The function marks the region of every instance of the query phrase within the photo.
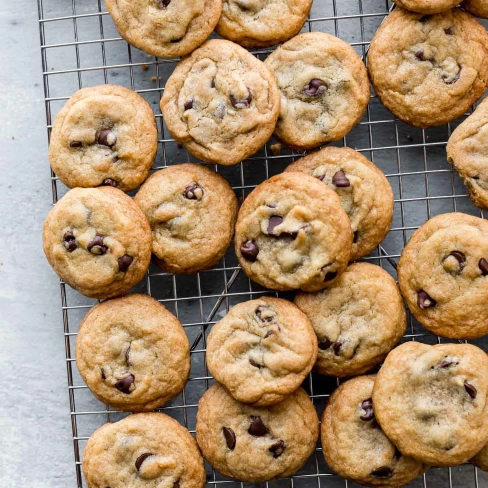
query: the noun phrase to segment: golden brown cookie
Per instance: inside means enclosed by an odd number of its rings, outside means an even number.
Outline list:
[[[426,14],[432,14],[444,12],[458,5],[459,0],[393,0],[397,5],[407,10],[414,12]]]
[[[488,3],[484,0],[463,0],[462,7],[470,13],[478,17],[484,18],[488,18]]]

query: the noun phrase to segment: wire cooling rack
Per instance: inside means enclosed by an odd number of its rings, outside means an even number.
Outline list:
[[[178,59],[165,60],[152,57],[127,44],[118,34],[102,0],[38,0],[39,20],[48,138],[54,117],[70,96],[79,88],[105,83],[119,84],[133,89],[146,99],[154,109],[159,127],[159,149],[154,168],[196,160],[170,138],[159,109],[159,102],[165,84]],[[483,216],[471,203],[461,182],[446,162],[445,145],[451,132],[461,119],[449,125],[427,130],[416,129],[396,120],[373,96],[363,120],[337,145],[346,145],[362,152],[385,172],[393,188],[395,196],[395,213],[392,229],[380,247],[365,259],[383,267],[396,278],[396,264],[403,248],[413,231],[427,219],[441,213],[457,211]],[[155,297],[177,316],[183,324],[190,340],[192,365],[189,382],[182,393],[161,410],[177,419],[194,434],[198,399],[213,381],[205,366],[206,338],[211,325],[221,318],[232,305],[270,292],[249,281],[240,269],[231,248],[224,259],[213,269],[191,276],[173,276],[152,266],[144,281],[135,290]],[[127,415],[112,410],[97,401],[81,380],[74,363],[74,344],[80,321],[95,301],[82,296],[61,282],[61,306],[62,314],[75,467],[73,486],[86,487],[81,470],[82,452],[88,438],[94,430],[106,422],[118,420]],[[303,31],[321,31],[335,35],[350,43],[364,60],[372,36],[391,8],[388,0],[315,0]],[[213,167],[230,182],[241,200],[261,181],[281,171],[300,155],[285,148],[277,155],[272,139],[264,148],[251,158],[233,167]],[[303,468],[291,478],[267,483],[271,487],[358,487],[333,474],[324,462],[320,446]],[[488,488],[488,478],[470,464],[454,468],[434,468],[407,486],[414,487],[465,487]],[[337,380],[312,373],[304,384],[320,414],[329,395],[337,385]],[[403,340],[416,340],[433,344],[442,340],[426,332],[409,316],[408,333]],[[221,476],[207,465],[207,486],[221,485],[244,488],[244,484]],[[52,172],[53,204],[67,191]],[[262,60],[271,50],[257,50],[253,53]],[[483,340],[472,341],[488,350]]]

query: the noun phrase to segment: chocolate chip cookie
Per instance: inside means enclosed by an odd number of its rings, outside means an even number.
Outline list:
[[[290,476],[302,466],[313,452],[318,438],[319,422],[314,406],[305,391],[301,388],[276,405],[265,407],[256,407],[237,402],[221,385],[215,384],[200,398],[197,416],[196,432],[198,444],[208,462],[223,475],[232,477],[242,481],[259,482]]]
[[[291,164],[285,171],[304,172],[322,181],[338,194],[343,208],[349,217],[353,233],[353,245],[350,260],[353,261],[366,255],[379,245],[389,231],[393,217],[394,199],[392,188],[382,171],[361,154],[349,148],[329,146],[306,156]]]
[[[357,124],[365,112],[370,96],[369,82],[365,66],[360,58],[349,44],[331,35],[319,32],[298,35],[278,48],[264,62],[276,77],[281,95],[281,110],[275,132],[276,136],[289,146],[301,150],[313,149],[324,143],[341,139]]]
[[[379,28],[372,40],[368,54],[368,68],[372,84],[379,99],[394,115],[405,122],[422,128],[445,124],[462,115],[484,92],[488,82],[488,35],[485,29],[474,17],[459,9],[452,9],[442,14],[426,15],[411,12],[396,7]]]
[[[218,22],[222,9],[222,0],[106,0],[106,6],[120,35],[128,42],[138,48],[157,57],[164,58],[183,56],[190,53],[203,43],[210,35]]]
[[[255,406],[264,406],[278,403],[300,386],[312,368],[317,356],[317,340],[309,319],[295,306],[286,300],[269,297],[262,298],[241,303],[232,307],[225,317],[214,325],[208,337],[206,358],[209,371],[219,383],[223,384],[234,398],[244,403],[251,403]]]
[[[332,394],[322,417],[321,430],[321,440],[324,456],[328,465],[334,472],[347,479],[366,486],[375,487],[395,488],[405,485],[426,471],[427,467],[420,462],[410,457],[403,456],[386,436],[376,421],[373,407],[372,396],[375,375],[357,377],[342,384]]]
[[[487,445],[480,450],[471,460],[470,458],[470,462],[482,470],[488,472],[488,445]]]
[[[106,424],[94,432],[88,441],[83,454],[83,471],[88,488],[110,487],[115,488],[163,487],[174,488],[203,488],[206,479],[203,459],[195,441],[188,431],[175,420],[165,414],[154,413],[142,413],[131,415],[118,422]]]
[[[161,108],[166,125],[175,139],[186,147],[190,153],[206,162],[227,165],[233,165],[252,155],[263,146],[272,134],[279,114],[280,98],[275,78],[264,64],[243,48],[229,41],[223,40],[210,40],[179,64],[167,82],[161,104]]]
[[[223,0],[222,14],[216,28],[216,32],[223,37],[248,48],[257,47],[267,47],[287,40],[296,35],[304,25],[312,5],[312,0]]]
[[[398,6],[410,11],[419,13],[428,14],[432,14],[444,12],[454,7],[459,4],[459,0],[393,0]]]
[[[488,3],[484,0],[463,0],[462,7],[470,13],[478,17],[484,18],[488,18]]]
[[[448,160],[458,172],[467,188],[470,197],[475,205],[482,208],[488,208],[488,101],[486,98],[478,107],[475,112],[456,128],[449,139],[447,147],[447,154]]]
[[[69,191],[55,206],[49,213],[45,221],[43,231],[43,248],[48,261],[60,278],[74,289],[87,296],[97,298],[110,298],[127,292],[145,276],[151,258],[151,232],[149,224],[144,214],[131,198],[119,190],[111,187],[76,188]]]
[[[340,377],[351,376],[364,373],[381,362],[402,337],[406,329],[406,313],[400,293],[394,279],[380,267],[366,263],[356,263],[349,266],[333,285],[325,290],[313,294],[299,293],[295,298],[295,304],[310,318],[319,342],[319,350],[315,369],[322,374]]]
[[[232,189],[225,179],[213,171],[201,165],[193,164],[182,164],[168,167],[153,174],[143,185],[137,194],[135,200],[149,220],[152,230],[153,242],[152,247],[156,262],[162,269],[174,273],[194,273],[212,266],[222,258],[230,244],[233,235],[237,211],[237,199]]]
[[[190,356],[188,339],[180,322],[164,306],[149,296],[138,294],[132,294],[102,302],[91,309],[81,323],[76,342],[76,363],[81,376],[95,396],[103,402],[119,410],[126,411],[150,411],[162,405],[180,393],[186,383],[190,369]]]
[[[461,464],[476,454],[488,442],[488,403],[487,399],[488,385],[488,358],[485,352],[475,346],[467,344],[440,344],[432,346],[416,342],[408,342],[394,349],[387,357],[375,381],[373,395],[374,414],[384,432],[405,456],[410,456],[428,465],[445,466]]]
[[[336,193],[314,177],[296,172],[287,172],[275,176],[257,186],[245,200],[239,212],[236,226],[235,251],[242,269],[251,279],[268,288],[279,290],[301,289],[305,291],[317,291],[331,285],[344,270],[349,260],[352,243],[352,234],[349,220]]]
[[[79,90],[70,99],[58,114],[54,122],[50,140],[49,157],[52,169],[63,183],[70,188],[81,187],[113,186],[123,191],[130,191],[137,187],[146,179],[156,155],[158,140],[158,135],[153,112],[148,103],[132,90],[117,85],[102,85]]]
[[[461,213],[448,213],[432,218],[416,231],[403,251],[398,266],[398,278],[401,291],[416,319],[426,328],[435,334],[455,339],[470,339],[483,336],[488,333],[488,309],[486,305],[488,294],[488,222],[482,219]]]

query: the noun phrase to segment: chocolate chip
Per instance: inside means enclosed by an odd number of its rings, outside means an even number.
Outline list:
[[[486,259],[482,258],[481,258],[479,262],[479,267],[481,271],[483,276],[484,276],[488,275],[488,262]]]
[[[258,363],[252,359],[249,359],[249,363],[253,366],[259,369],[262,369],[264,366]]]
[[[71,141],[69,145],[70,145],[71,148],[75,148],[80,147],[82,146],[82,142],[80,141]]]
[[[415,57],[419,60],[421,61],[425,61],[425,54],[423,50],[417,50],[415,53]]]
[[[136,470],[139,471],[144,461],[149,457],[150,457],[154,455],[151,453],[143,453],[136,459],[135,464]]]
[[[127,376],[119,380],[115,383],[115,387],[120,391],[125,394],[129,394],[131,393],[130,389],[135,379],[134,375],[130,374]]]
[[[272,312],[271,308],[269,306],[261,305],[256,308],[255,312],[258,318],[263,322],[272,322],[276,314],[276,313]],[[267,312],[269,313],[264,313]]]
[[[127,365],[128,366],[129,366],[130,360],[131,345],[129,345],[125,352],[125,361]]]
[[[390,478],[394,475],[392,469],[386,466],[384,466],[378,468],[370,473],[374,476],[380,478]]]
[[[106,146],[111,147],[115,145],[117,141],[117,137],[113,131],[109,130],[101,130],[99,134],[97,140],[98,143]]]
[[[419,17],[419,22],[424,23],[428,21],[430,19],[431,15],[425,15],[420,18]]]
[[[460,78],[461,67],[458,64],[458,70],[457,74],[453,77],[450,76],[452,75],[447,74],[443,74],[441,77],[442,80],[445,84],[450,85],[451,85],[457,82]]]
[[[282,440],[278,440],[278,441],[271,445],[269,449],[269,451],[273,453],[273,457],[276,458],[280,457],[283,453],[285,448],[285,442]]]
[[[179,43],[183,38],[182,36],[181,38],[173,39],[169,42],[173,43]]]
[[[439,368],[443,369],[447,368],[453,364],[455,362],[451,360],[446,358],[439,364]]]
[[[477,389],[466,381],[464,383],[464,387],[469,396],[473,399],[475,399],[477,395]]]
[[[316,175],[318,176],[314,176],[321,181],[323,181],[325,179],[325,175]]]
[[[327,350],[331,347],[333,343],[329,339],[325,339],[325,340],[320,342],[318,345],[319,349],[323,350]]]
[[[325,91],[326,84],[323,82],[319,79],[312,79],[303,89],[303,91],[306,95],[314,97]],[[321,90],[322,86],[323,87],[325,88]]]
[[[87,247],[88,251],[94,254],[99,255],[103,255],[107,252],[108,248],[108,247],[104,245],[103,241],[104,237],[96,235],[91,241],[90,241]]]
[[[160,5],[162,8],[166,8],[171,2],[171,0],[159,0],[160,4]]]
[[[436,301],[427,294],[424,290],[420,290],[418,293],[417,303],[420,309],[424,310],[428,308],[436,306]]]
[[[248,88],[248,97],[245,99],[240,100],[238,99],[232,94],[229,96],[232,106],[238,109],[240,109],[249,108],[252,100],[252,94],[250,90]]]
[[[184,109],[185,111],[189,110],[193,108],[194,99],[193,99],[186,101],[184,105]]]
[[[265,339],[271,336],[275,335],[275,332],[270,330],[265,334],[264,339]]]
[[[102,186],[108,186],[117,187],[117,182],[114,180],[110,178],[108,178],[104,180],[103,179]]]
[[[70,253],[77,249],[78,245],[75,237],[73,233],[69,231],[64,234],[63,239],[63,244],[67,251]]]
[[[341,348],[344,342],[342,341],[337,341],[333,344],[333,348],[335,355],[339,355],[340,353]]]
[[[214,77],[211,82],[211,88],[215,88],[216,86],[216,81]]]
[[[106,380],[106,376],[105,372],[103,368],[101,368],[101,376],[102,380]]]
[[[354,231],[353,236],[353,243],[357,243],[358,241],[359,235],[359,231],[355,230],[357,231]]]
[[[453,28],[451,27],[444,29],[445,34],[448,35],[453,35],[454,33]]]
[[[345,173],[341,170],[337,172],[333,175],[332,182],[336,187],[349,187],[350,183],[349,179],[345,176]]]
[[[236,436],[232,429],[225,427],[223,427],[223,433],[226,441],[227,447],[231,450],[235,449],[236,443]]]
[[[324,282],[333,280],[337,275],[337,272],[327,272],[324,278]]]
[[[129,268],[133,261],[132,257],[128,255],[125,255],[120,258],[118,258],[118,262],[119,270],[122,272],[126,272]]]
[[[283,222],[283,218],[280,216],[271,216],[269,220],[267,231],[268,236],[269,235],[273,235],[274,229]]]
[[[369,399],[365,400],[361,403],[361,407],[365,412],[366,413],[362,415],[361,414],[360,419],[364,421],[369,421],[373,419],[374,417],[373,405],[372,400],[370,397]]]
[[[174,482],[173,487],[174,488],[180,488],[180,480],[178,480]]]
[[[451,256],[452,256],[458,261],[459,265],[459,272],[461,272],[463,270],[466,265],[466,258],[465,254],[459,251],[453,251],[448,255]]]
[[[266,435],[268,431],[263,422],[260,416],[251,416],[250,419],[251,421],[249,429],[248,428],[248,433],[254,436],[259,437]]]
[[[185,190],[184,194],[184,197],[190,200],[196,200],[200,201],[203,197],[204,191],[203,193],[203,189],[197,184],[193,184],[195,185],[188,186]]]
[[[251,262],[255,262],[259,253],[259,248],[257,244],[254,240],[248,240],[242,244],[240,250],[242,255],[246,260]]]

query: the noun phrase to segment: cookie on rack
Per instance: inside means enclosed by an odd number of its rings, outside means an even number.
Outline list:
[[[328,142],[341,139],[357,124],[364,114],[370,98],[370,91],[367,72],[363,62],[352,47],[345,42],[331,35],[319,32],[300,34],[279,47],[264,62],[276,77],[281,95],[281,109],[275,132],[276,137],[289,146],[301,150],[309,150]]]
[[[267,47],[286,41],[296,35],[304,25],[312,5],[312,0],[273,0],[269,1],[231,0],[223,0],[222,14],[216,28],[216,32],[223,37],[248,48]]]
[[[123,191],[130,191],[139,186],[147,177],[156,155],[158,143],[158,134],[153,111],[147,102],[135,92],[121,86],[113,85],[101,85],[79,90],[71,97],[58,114],[54,122],[50,140],[49,157],[52,169],[63,183],[70,188],[83,187],[114,186]]]
[[[441,13],[449,10],[459,4],[459,0],[393,0],[395,4],[409,11],[426,14],[432,14]]]
[[[462,464],[476,454],[488,442],[488,356],[484,351],[471,344],[438,344],[433,346],[416,342],[408,342],[394,349],[387,357],[375,380],[372,398],[375,416],[384,432],[405,456],[410,456],[428,465],[437,466],[446,466]]]
[[[319,350],[315,370],[321,374],[339,377],[354,376],[365,372],[379,364],[400,340],[406,329],[406,314],[401,295],[394,280],[388,273],[378,266],[366,263],[356,263],[349,266],[333,285],[324,290],[314,293],[298,293],[294,302],[310,319],[318,339]]]
[[[179,63],[167,82],[161,102],[161,108],[166,125],[174,138],[186,147],[191,154],[203,161],[225,165],[233,165],[252,155],[263,146],[272,134],[279,114],[280,99],[276,81],[266,65],[240,46],[229,41],[213,39],[207,42],[188,57]]]
[[[222,9],[222,0],[106,0],[106,6],[120,35],[128,42],[139,49],[160,58],[166,58],[183,56],[189,54],[199,46],[210,36],[220,17]]]
[[[300,388],[280,403],[266,407],[256,407],[238,402],[220,384],[214,384],[200,399],[197,415],[196,434],[198,443],[203,454],[209,463],[222,474],[242,481],[259,482],[290,476],[300,468],[314,451],[319,433],[319,422],[315,408],[306,392]]]
[[[445,124],[464,114],[476,100],[482,96],[488,83],[488,35],[484,27],[473,17],[460,9],[453,9],[441,14],[425,15],[412,12],[396,7],[381,25],[372,40],[368,54],[368,69],[374,89],[381,102],[396,116],[405,122],[421,128]]]
[[[172,273],[189,274],[211,267],[222,258],[229,246],[233,235],[238,206],[236,197],[231,187],[223,177],[206,167],[196,164],[182,164],[168,167],[153,174],[142,186],[134,199],[147,217],[151,226],[153,239],[152,250],[155,256],[155,262],[163,269]]]
[[[398,266],[398,278],[401,291],[411,312],[420,323],[434,334],[455,339],[472,339],[488,334],[488,309],[486,305],[488,294],[488,221],[461,213],[449,213],[436,216],[428,221],[414,233],[402,253]]]
[[[328,465],[334,472],[347,479],[363,485],[372,487],[395,488],[405,485],[426,471],[427,466],[411,457],[403,456],[386,436],[376,421],[372,398],[375,375],[356,377],[342,384],[332,393],[323,415],[321,425],[321,441],[324,457]]]
[[[462,7],[470,13],[478,17],[484,18],[488,18],[488,3],[484,0],[463,0]]]
[[[458,172],[464,183],[471,199],[476,206],[483,208],[488,209],[488,99],[485,99],[469,117],[456,128],[450,137],[447,146],[447,156],[448,160]]]
[[[172,418],[162,413],[136,413],[114,423],[107,423],[95,431],[88,440],[83,455],[83,472],[88,488],[110,487],[117,488],[129,486],[133,488],[164,486],[176,488],[204,488],[206,477],[203,459],[195,441],[188,431]]]
[[[488,445],[485,445],[474,457],[470,459],[470,462],[480,469],[484,471],[488,472]]]
[[[345,147],[337,147],[329,146],[298,160],[290,165],[285,171],[303,172],[321,180],[338,194],[343,208],[349,216],[353,233],[353,244],[350,260],[353,261],[366,255],[379,245],[389,231],[393,217],[394,199],[392,188],[382,171],[364,156],[355,150]]]
[[[239,212],[236,226],[235,251],[242,269],[253,280],[265,287],[278,290],[300,289],[311,292],[320,290],[332,284],[344,270],[349,260],[352,243],[352,233],[349,220],[336,193],[314,177],[296,172],[287,172],[275,176],[257,186],[244,201]]]
[[[50,264],[62,280],[84,295],[95,298],[109,298],[126,293],[144,277],[149,266],[151,255],[151,229],[145,216],[136,203],[128,196],[120,190],[108,186],[97,188],[76,188],[69,191],[54,207],[49,213],[44,223],[43,232],[43,245],[45,254]]]
[[[119,410],[126,411],[149,411],[159,407],[180,393],[184,387],[190,371],[190,355],[188,339],[180,322],[162,305],[156,300],[148,296],[140,294],[131,294],[96,304],[84,318],[80,326],[76,341],[76,364],[81,376],[94,395],[103,402]]]
[[[259,299],[240,303],[231,308],[227,315],[213,326],[207,340],[206,359],[209,371],[218,382],[225,386],[233,397],[242,403],[251,403],[255,406],[265,406],[278,403],[298,388],[312,369],[317,356],[317,340],[309,319],[294,305],[286,300],[270,297],[263,297]]]

